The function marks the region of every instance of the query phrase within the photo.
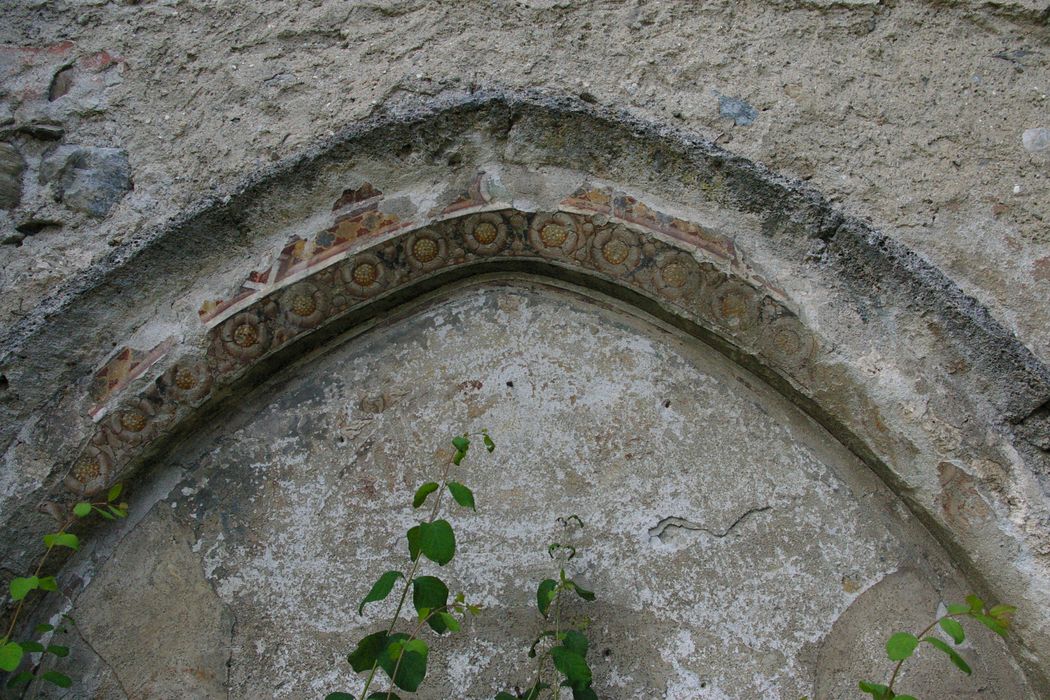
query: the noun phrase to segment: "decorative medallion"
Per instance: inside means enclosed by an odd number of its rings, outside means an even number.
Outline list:
[[[483,255],[490,255],[500,252],[505,247],[507,239],[507,226],[500,214],[492,213],[484,213],[467,217],[463,224],[463,238],[466,249],[476,254]]]
[[[615,276],[623,276],[631,272],[638,266],[642,256],[640,239],[637,234],[623,226],[618,225],[603,228],[597,231],[591,245],[591,259],[600,270]]]
[[[211,373],[204,362],[183,363],[177,364],[170,368],[156,381],[161,394],[168,396],[180,404],[195,405],[207,397],[210,391],[213,380]]]
[[[409,263],[415,270],[432,270],[441,267],[446,263],[447,255],[447,245],[444,238],[431,229],[423,229],[410,235],[405,244],[406,255]]]
[[[816,348],[816,341],[795,316],[781,316],[763,327],[759,341],[760,349],[763,355],[775,363],[790,369],[798,369],[809,363],[815,354]]]
[[[385,265],[375,254],[365,253],[356,256],[343,264],[340,272],[342,281],[351,296],[359,298],[369,298],[381,292],[385,287],[389,276]]]
[[[247,362],[262,356],[269,349],[271,337],[266,322],[255,313],[248,311],[233,316],[221,325],[219,335],[223,349],[231,356],[243,362]]]
[[[554,214],[537,214],[533,219],[528,236],[531,247],[545,257],[554,258],[569,258],[579,247],[581,237],[573,217],[568,214],[559,212]]]
[[[68,476],[63,480],[66,488],[82,497],[91,496],[109,487],[113,469],[113,463],[112,456],[107,448],[97,445],[93,440],[83,451],[73,465]]]
[[[701,274],[699,265],[692,255],[679,251],[665,251],[657,256],[652,282],[654,291],[667,298],[677,300],[682,299],[697,291],[700,285]]]
[[[291,286],[282,294],[279,305],[281,309],[284,320],[298,329],[303,330],[313,328],[325,321],[328,315],[328,299],[326,294],[317,286],[308,281],[304,281]]]
[[[759,320],[759,296],[754,288],[736,279],[727,279],[715,288],[711,294],[709,304],[711,315],[714,321],[727,330],[738,332],[745,332],[754,328]]]

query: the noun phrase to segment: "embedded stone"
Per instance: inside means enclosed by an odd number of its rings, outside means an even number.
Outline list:
[[[52,184],[55,199],[70,208],[98,218],[106,216],[112,207],[124,197],[133,187],[127,153],[122,149],[73,146],[61,146],[53,151],[41,166],[40,175],[41,184]]]
[[[14,146],[8,143],[0,143],[0,208],[9,209],[17,206],[21,199],[22,182],[22,175],[25,168],[25,161]]]

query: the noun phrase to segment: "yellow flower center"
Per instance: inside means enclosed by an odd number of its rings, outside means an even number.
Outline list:
[[[355,283],[362,287],[367,287],[375,283],[378,278],[378,269],[374,264],[365,262],[360,264],[355,267],[352,274],[352,278]]]
[[[618,265],[624,262],[628,257],[630,250],[628,246],[622,241],[618,239],[612,239],[605,244],[602,249],[602,253],[605,260],[614,265]]]
[[[426,263],[434,259],[438,253],[438,246],[436,242],[429,238],[420,238],[413,244],[413,255],[419,262]]]
[[[476,241],[482,245],[487,245],[493,243],[497,237],[497,230],[496,226],[489,222],[481,222],[474,228],[473,235]]]
[[[540,238],[545,247],[559,247],[563,245],[567,239],[569,234],[566,228],[560,224],[550,223],[541,228]]]

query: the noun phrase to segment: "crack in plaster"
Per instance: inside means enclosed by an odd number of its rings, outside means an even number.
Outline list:
[[[649,536],[657,538],[662,542],[669,533],[667,531],[672,528],[704,532],[716,538],[724,538],[750,515],[771,510],[773,506],[752,507],[738,517],[723,532],[718,532],[696,522],[675,516],[666,517],[662,519],[648,531]]]

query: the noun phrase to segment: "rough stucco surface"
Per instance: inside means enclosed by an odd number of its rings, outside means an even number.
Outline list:
[[[415,521],[409,502],[416,486],[436,476],[450,434],[487,426],[500,445],[494,454],[474,453],[453,474],[476,491],[478,514],[452,509],[459,553],[450,565],[433,571],[486,609],[455,639],[432,640],[431,673],[421,698],[486,698],[532,673],[525,652],[541,621],[534,609],[534,585],[553,573],[546,542],[567,539],[581,548],[568,571],[597,593],[597,603],[571,605],[566,612],[590,618],[591,657],[601,698],[847,697],[860,676],[884,677],[881,647],[891,629],[933,615],[943,602],[963,596],[967,586],[929,536],[863,464],[773,391],[701,344],[577,293],[521,282],[467,286],[446,299],[313,357],[261,386],[153,470],[153,486],[136,493],[132,524],[71,564],[71,600],[84,644],[73,650],[88,662],[84,691],[103,697],[183,697],[190,686],[197,697],[315,697],[332,690],[359,687],[342,657],[354,640],[379,627],[391,604],[374,604],[357,617],[355,605],[382,571],[406,566],[403,532]],[[965,653],[977,670],[974,679],[946,674],[941,660],[924,653],[909,667],[900,688],[928,696],[1022,698],[1031,696],[1000,639],[976,630]],[[160,624],[124,624],[118,641],[106,629],[145,612]],[[587,527],[568,534],[554,519],[577,512]]]
[[[766,2],[676,3],[600,2],[399,2],[88,3],[10,3],[0,35],[0,116],[12,130],[39,121],[56,121],[66,129],[65,142],[128,149],[135,188],[101,226],[61,207],[37,181],[35,159],[53,144],[16,132],[11,138],[30,159],[21,207],[0,215],[0,226],[54,222],[4,252],[2,313],[9,319],[27,310],[60,279],[203,195],[228,191],[232,182],[400,99],[485,84],[575,94],[661,122],[674,123],[784,174],[808,180],[846,210],[864,216],[929,258],[978,299],[1043,359],[1050,357],[1050,333],[1044,312],[1050,295],[1050,181],[1046,180],[1050,151],[1024,148],[1024,131],[1050,125],[1047,8],[1045,2]],[[755,109],[752,124],[723,115],[724,98],[741,99]],[[54,99],[53,76],[70,66],[68,91]]]

